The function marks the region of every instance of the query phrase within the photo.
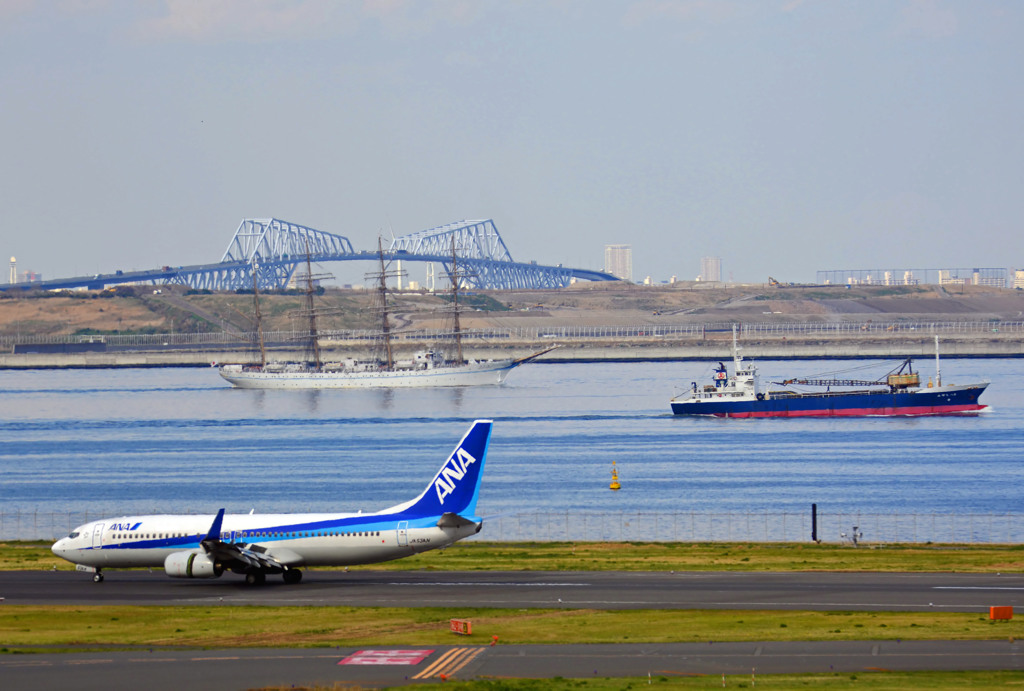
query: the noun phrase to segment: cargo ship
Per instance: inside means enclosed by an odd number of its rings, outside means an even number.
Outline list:
[[[939,365],[938,340],[936,336],[936,380],[922,387],[919,373],[914,371],[909,358],[883,378],[873,381],[846,379],[791,379],[775,383],[784,386],[824,387],[824,390],[806,392],[787,389],[770,390],[761,388],[756,366],[743,361],[733,328],[733,371],[731,376],[722,362],[714,372],[712,384],[700,386],[693,381],[689,391],[670,400],[672,412],[677,415],[697,415],[744,418],[759,417],[915,416],[962,414],[975,414],[987,407],[978,401],[988,385],[987,381],[964,385],[943,385]]]

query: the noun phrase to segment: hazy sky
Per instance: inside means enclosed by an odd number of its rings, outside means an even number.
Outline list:
[[[359,250],[372,247],[378,233],[401,235],[463,219],[493,218],[515,260],[601,269],[607,243],[632,243],[635,279],[695,278],[703,255],[721,256],[724,279],[811,281],[820,268],[1024,266],[1024,4],[1018,0],[549,0],[384,0],[0,0],[0,251],[48,278],[219,260],[242,218],[271,216],[347,236]],[[351,267],[331,266],[342,279]]]

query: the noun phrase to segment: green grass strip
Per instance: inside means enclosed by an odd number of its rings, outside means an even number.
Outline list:
[[[696,689],[788,689],[824,689],[839,691],[850,689],[873,691],[903,691],[910,689],[929,691],[954,691],[962,689],[1020,689],[1024,684],[1024,673],[1011,671],[979,672],[911,672],[868,671],[851,673],[759,675],[753,672],[739,675],[708,675],[678,676],[670,672],[662,673],[652,672],[651,677],[629,678],[488,680],[464,681],[451,680],[440,683],[416,684],[417,691],[616,691],[650,689],[665,691],[688,691]],[[354,691],[361,687],[349,685],[336,685],[321,687],[333,691]]]
[[[315,647],[393,645],[489,644],[495,635],[502,644],[610,643],[654,643],[719,641],[1008,639],[1024,637],[1023,620],[995,621],[976,613],[836,612],[703,610],[626,610],[608,611],[555,609],[284,607],[243,606],[50,606],[6,605],[0,609],[0,639],[8,652],[16,648],[133,646],[221,648],[242,647]],[[449,632],[449,619],[468,619],[474,623],[472,636],[458,636]]]
[[[659,543],[551,542],[497,543],[470,540],[441,551],[433,551],[398,561],[364,567],[375,570],[542,571],[857,571],[884,572],[1023,572],[1024,568],[1024,546],[1002,545],[873,544],[858,546],[805,543]],[[0,570],[49,569],[73,570],[73,565],[51,554],[48,543],[28,542],[0,543]]]

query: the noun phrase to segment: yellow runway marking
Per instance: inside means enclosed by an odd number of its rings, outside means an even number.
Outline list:
[[[456,673],[483,652],[485,648],[479,647],[477,648],[454,648],[441,655],[437,660],[422,671],[411,678],[413,679],[424,679],[444,674],[450,676]]]

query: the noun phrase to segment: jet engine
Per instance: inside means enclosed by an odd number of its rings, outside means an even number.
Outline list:
[[[223,572],[223,566],[213,561],[206,553],[199,551],[183,551],[170,554],[166,558],[164,564],[166,574],[171,577],[180,578],[218,578]]]

